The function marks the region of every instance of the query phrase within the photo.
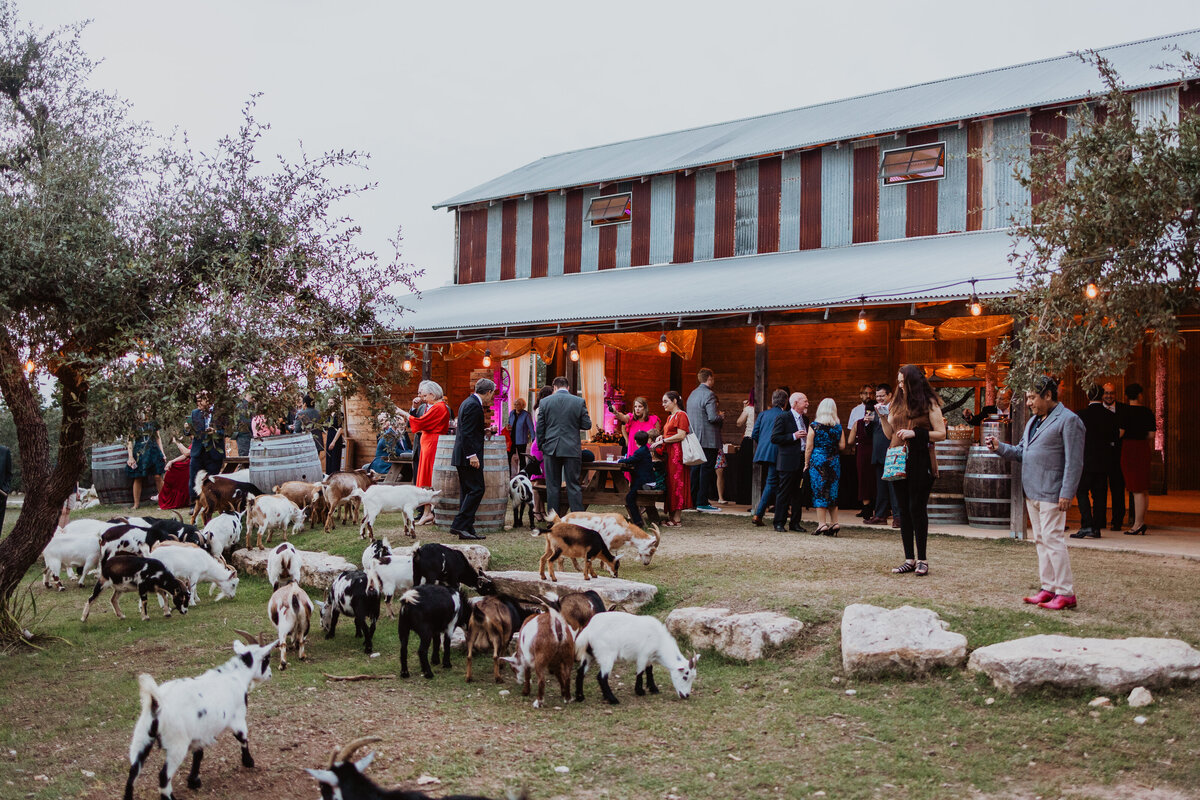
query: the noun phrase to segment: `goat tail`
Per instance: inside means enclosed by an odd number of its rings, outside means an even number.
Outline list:
[[[589,636],[589,632],[586,625],[575,638],[575,655],[576,661],[582,665],[586,665],[590,653]]]
[[[556,643],[561,645],[566,642],[572,636],[570,627],[559,611],[551,607],[546,607],[551,619],[550,631]]]
[[[350,497],[365,497],[365,491],[360,487],[356,486],[349,494]]]
[[[400,598],[400,603],[416,606],[419,602],[419,593],[414,589],[409,589],[402,594]]]
[[[158,700],[157,693],[158,686],[154,678],[149,673],[143,673],[138,676],[138,682],[142,713],[151,713]]]
[[[193,487],[196,495],[199,496],[202,494],[203,484],[208,476],[208,472],[202,469],[197,472],[194,485]]]

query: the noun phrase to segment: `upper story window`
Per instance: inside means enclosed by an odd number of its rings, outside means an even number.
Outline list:
[[[884,185],[892,185],[943,179],[945,175],[945,142],[929,144],[884,151],[881,166],[881,177]]]
[[[591,201],[586,218],[594,226],[613,224],[632,221],[632,193],[623,193],[612,195],[596,197]]]

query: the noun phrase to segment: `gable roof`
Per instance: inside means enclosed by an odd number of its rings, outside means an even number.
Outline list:
[[[764,115],[547,156],[445,200],[433,207],[439,208],[683,170],[851,139],[1071,102],[1100,95],[1104,89],[1095,67],[1072,54]],[[1130,90],[1179,82],[1179,76],[1155,67],[1171,59],[1170,48],[1200,53],[1200,28],[1100,49],[1096,51],[1112,63]]]

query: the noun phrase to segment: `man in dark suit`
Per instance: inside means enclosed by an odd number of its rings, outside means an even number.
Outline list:
[[[1111,531],[1124,531],[1124,520],[1126,513],[1125,482],[1121,466],[1122,441],[1118,432],[1126,426],[1125,421],[1129,413],[1129,405],[1118,401],[1114,383],[1104,383],[1103,388],[1102,402],[1105,409],[1115,417],[1118,434],[1111,452],[1111,459],[1107,467],[1107,484],[1111,499]],[[1099,527],[1103,527],[1104,519],[1099,519]]]
[[[801,523],[802,507],[801,500],[807,431],[807,421],[803,415],[808,406],[807,396],[798,392],[789,396],[790,409],[777,417],[774,423],[771,440],[777,446],[776,467],[779,483],[776,499],[774,519],[774,531],[783,532],[791,510],[789,530],[804,531]]]
[[[12,476],[12,465],[11,452],[6,446],[0,445],[0,534],[2,536],[8,496],[11,490]]]
[[[192,504],[196,502],[195,482],[198,472],[203,469],[210,475],[219,474],[225,460],[225,436],[223,428],[223,421],[219,420],[212,407],[211,399],[207,391],[202,390],[196,394],[197,408],[191,412],[188,424],[191,439],[189,473],[189,491]]]
[[[876,403],[873,420],[867,425],[871,435],[872,461],[876,478],[876,504],[873,516],[865,520],[865,524],[886,524],[890,512],[893,518],[892,528],[900,528],[900,506],[896,497],[894,482],[882,480],[887,450],[890,444],[890,438],[883,430],[880,419],[887,416],[893,396],[891,384],[883,383],[876,388]]]
[[[552,519],[559,511],[561,485],[565,477],[569,511],[584,511],[580,481],[582,451],[580,432],[590,430],[592,425],[584,399],[570,393],[567,378],[560,376],[553,380],[554,392],[542,400],[537,408],[536,440],[542,453],[547,491],[547,516]]]
[[[776,419],[788,412],[788,393],[782,389],[777,389],[773,392],[771,408],[766,409],[756,418],[751,437],[755,443],[754,460],[755,464],[766,468],[766,474],[760,498],[757,507],[753,509],[751,519],[754,525],[762,527],[765,510],[775,501],[778,489],[778,475],[776,469],[777,447],[771,440]]]
[[[464,540],[479,540],[487,538],[474,531],[475,515],[486,489],[482,463],[485,430],[484,425],[485,409],[492,404],[495,391],[495,382],[485,378],[476,382],[474,393],[466,398],[459,407],[457,433],[450,463],[457,468],[461,490],[460,509],[451,526],[451,533]]]
[[[1085,427],[1083,469],[1077,491],[1076,498],[1080,513],[1080,529],[1071,535],[1072,538],[1100,538],[1106,515],[1106,497],[1110,464],[1119,434],[1116,415],[1105,408],[1102,402],[1103,388],[1094,384],[1086,393],[1090,404],[1078,414]]]

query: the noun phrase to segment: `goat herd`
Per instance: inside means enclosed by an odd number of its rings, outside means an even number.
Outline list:
[[[267,613],[278,635],[270,643],[239,630],[231,660],[198,676],[157,684],[149,674],[138,676],[141,710],[130,747],[126,799],[131,800],[134,782],[156,741],[166,757],[159,778],[160,797],[172,798],[172,779],[189,751],[193,755],[187,786],[197,789],[203,750],[227,729],[240,741],[243,766],[252,767],[246,718],[247,692],[270,677],[271,650],[279,647],[279,669],[286,669],[288,645],[304,661],[311,617],[317,612],[326,638],[333,638],[340,614],[352,617],[367,654],[372,653],[375,628],[383,606],[399,626],[401,677],[408,678],[408,634],[416,633],[422,676],[433,679],[432,662],[449,669],[451,637],[457,627],[465,632],[466,681],[472,681],[472,658],[477,651],[492,655],[494,681],[501,682],[501,662],[512,665],[527,697],[535,674],[539,685],[534,708],[543,706],[547,677],[556,678],[564,703],[572,699],[570,680],[575,671],[574,699],[582,702],[584,675],[594,662],[603,699],[618,704],[608,679],[618,659],[636,663],[636,694],[658,693],[652,664],[664,667],[679,698],[689,697],[699,656],[685,657],[664,625],[656,619],[608,609],[594,590],[576,594],[534,593],[522,601],[506,595],[459,550],[434,543],[414,544],[410,554],[392,550],[387,539],[374,539],[374,521],[382,511],[402,511],[405,531],[415,538],[415,509],[432,501],[437,493],[415,487],[374,485],[361,473],[335,473],[320,484],[278,485],[273,495],[256,495],[257,489],[243,479],[199,475],[196,488],[200,496],[190,525],[180,518],[120,517],[107,522],[80,518],[58,531],[44,551],[44,585],[64,590],[59,575],[64,566],[77,569],[80,588],[92,570],[100,574],[81,616],[86,622],[92,604],[107,586],[113,589],[111,604],[118,618],[124,618],[118,604],[119,593],[137,591],[142,620],[148,619],[147,600],[153,593],[168,617],[173,605],[182,615],[196,602],[199,583],[210,582],[219,599],[236,595],[239,577],[225,559],[244,537],[247,549],[256,529],[260,549],[278,527],[286,538],[267,555],[267,577],[273,589]],[[539,566],[543,580],[561,557],[583,559],[584,579],[594,575],[591,560],[598,557],[615,576],[621,556],[612,554],[629,545],[647,565],[659,544],[658,530],[651,536],[616,514],[578,512],[561,517],[545,531],[546,549]],[[360,537],[369,539],[360,568],[344,571],[333,580],[323,601],[313,602],[300,584],[304,554],[285,539],[307,521],[330,529],[343,506],[353,517],[361,507]],[[373,739],[359,739],[335,752],[326,769],[307,771],[320,782],[322,797],[381,797],[426,798],[421,792],[384,792],[361,773],[373,756],[352,763],[351,755]],[[480,596],[468,599],[463,587],[474,588]],[[515,633],[515,653],[505,656]]]

